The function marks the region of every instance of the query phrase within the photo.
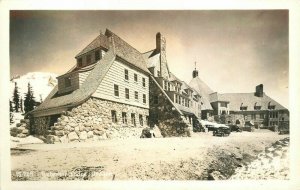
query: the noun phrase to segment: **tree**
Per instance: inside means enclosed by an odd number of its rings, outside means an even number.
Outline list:
[[[16,81],[15,83],[15,88],[14,89],[13,98],[14,108],[15,112],[19,112],[19,106],[20,108],[19,100],[20,102],[20,97],[17,85]]]
[[[23,100],[21,96],[20,103],[20,111],[23,112],[24,112],[23,107]]]
[[[28,84],[28,90],[26,94],[25,93],[24,107],[25,113],[29,113],[28,112],[33,110],[36,103],[34,99],[32,87],[31,86],[29,82]]]
[[[9,101],[10,113],[10,124],[14,123],[14,119],[13,115],[12,111],[13,113],[13,108],[12,101]]]

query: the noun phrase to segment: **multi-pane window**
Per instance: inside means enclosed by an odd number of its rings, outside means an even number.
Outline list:
[[[128,70],[126,68],[124,71],[125,76],[125,80],[128,80],[129,78],[128,74]]]
[[[64,79],[65,83],[65,87],[70,87],[71,85],[71,78],[69,77],[67,77]]]
[[[116,111],[114,110],[111,111],[112,122],[115,123],[117,122],[117,118]]]
[[[90,64],[91,62],[91,55],[89,55],[91,54],[87,55],[86,60],[87,64]]]
[[[139,115],[139,121],[141,126],[143,126],[143,116],[141,115]]]
[[[146,96],[147,95],[143,94],[143,103],[146,103]]]
[[[146,86],[146,82],[145,78],[142,78],[142,83],[144,88]]]
[[[264,119],[264,113],[260,113],[260,119]]]
[[[127,88],[125,88],[125,98],[128,99],[129,99],[129,89]]]
[[[122,112],[122,122],[123,124],[127,124],[127,113],[126,112]]]
[[[135,126],[136,126],[135,114],[133,113],[131,113],[131,124]]]
[[[135,91],[135,99],[138,100],[138,93],[139,92]]]
[[[78,59],[77,60],[78,67],[82,67],[82,58],[80,58]]]
[[[251,117],[252,120],[255,120],[256,118],[256,114],[252,114]]]
[[[95,51],[95,59],[96,61],[100,60],[100,50],[96,50],[98,51]]]
[[[115,96],[119,96],[119,86],[115,84],[114,87],[114,94]]]
[[[137,74],[134,74],[134,81],[137,82],[138,81],[138,77]]]

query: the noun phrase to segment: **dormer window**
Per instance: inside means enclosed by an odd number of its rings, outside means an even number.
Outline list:
[[[275,109],[275,105],[271,105],[271,102],[269,102],[268,105],[268,109],[273,110]]]
[[[98,51],[95,51],[95,59],[96,61],[100,60],[100,50],[96,50]]]
[[[70,77],[66,77],[64,80],[65,84],[65,87],[70,87],[71,85],[71,81]]]
[[[78,67],[82,67],[82,58],[78,58],[77,61],[77,63]]]
[[[91,55],[87,55],[86,58],[86,63],[89,64],[91,63]]]

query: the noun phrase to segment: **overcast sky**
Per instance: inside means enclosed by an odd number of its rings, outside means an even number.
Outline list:
[[[224,11],[12,11],[10,17],[10,57],[11,75],[24,74],[28,72],[41,71],[62,74],[75,64],[75,55],[93,40],[99,33],[101,29],[103,33],[107,27],[141,52],[145,52],[155,48],[155,34],[160,31],[166,38],[167,44],[167,57],[170,70],[181,79],[189,83],[192,77],[192,71],[196,60],[200,78],[208,84],[213,90],[220,93],[239,92],[254,92],[255,86],[262,83],[267,94],[288,108],[288,70],[289,66],[288,49],[288,10],[269,10],[233,11],[228,10]]]

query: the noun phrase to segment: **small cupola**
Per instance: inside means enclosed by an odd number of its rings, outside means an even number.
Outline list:
[[[198,76],[198,70],[196,68],[196,61],[195,64],[195,69],[192,73],[194,79],[195,78]]]

